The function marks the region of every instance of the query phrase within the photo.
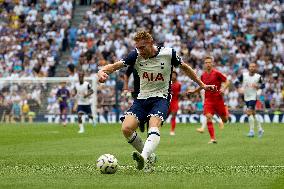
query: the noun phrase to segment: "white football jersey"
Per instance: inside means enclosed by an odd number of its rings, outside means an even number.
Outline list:
[[[261,75],[257,73],[256,73],[252,76],[249,75],[249,73],[243,73],[242,76],[242,81],[241,81],[243,85],[244,91],[244,100],[247,101],[256,100],[257,98],[257,90],[259,89],[254,88],[253,85],[258,85],[262,84]]]
[[[88,105],[92,104],[90,102],[90,98],[92,95],[86,98],[83,97],[88,94],[88,92],[91,88],[90,84],[88,84],[90,83],[86,81],[85,80],[83,84],[80,84],[80,82],[78,82],[75,84],[75,88],[77,92],[77,96],[76,94],[77,100],[77,104],[80,105]]]
[[[156,55],[148,59],[144,59],[144,58],[140,56],[138,50],[133,51],[124,59],[123,59],[125,66],[134,66],[134,68],[137,72],[139,76],[140,87],[140,91],[138,95],[137,99],[146,99],[152,97],[158,97],[167,98],[170,94],[171,75],[173,70],[173,66],[177,66],[181,64],[182,61],[180,57],[177,56],[175,51],[171,48],[163,47],[157,47],[158,49]]]

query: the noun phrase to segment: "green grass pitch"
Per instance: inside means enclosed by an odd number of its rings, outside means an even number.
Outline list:
[[[65,128],[56,124],[6,124],[0,123],[0,188],[103,188],[128,189],[167,188],[171,189],[192,188],[209,189],[252,188],[258,189],[263,188],[284,188],[284,124],[264,124],[264,137],[247,138],[248,126],[244,124],[227,124],[222,131],[215,126],[218,144],[207,144],[209,137],[207,132],[200,134],[194,130],[200,125],[186,124],[177,124],[176,136],[169,136],[169,124],[162,128],[160,144],[156,152],[158,160],[155,172],[149,173],[135,170],[135,162],[131,159],[132,148],[122,136],[119,125],[98,125],[95,129],[90,125],[86,125],[86,134],[77,134],[78,129],[76,125],[69,125]],[[99,156],[106,153],[111,153],[118,159],[120,166],[118,172],[112,175],[102,175],[96,169],[96,161]],[[144,140],[147,135],[142,133]]]

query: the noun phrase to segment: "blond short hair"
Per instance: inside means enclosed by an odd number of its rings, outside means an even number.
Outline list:
[[[207,59],[211,59],[212,62],[214,62],[214,57],[209,55],[207,55],[204,57],[204,61]]]
[[[145,31],[139,31],[139,33],[138,31],[134,37],[134,41],[137,42],[143,40],[149,40],[153,41],[153,39],[150,33],[149,33]]]

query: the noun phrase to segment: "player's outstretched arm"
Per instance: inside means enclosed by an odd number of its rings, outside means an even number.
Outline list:
[[[189,95],[195,94],[200,92],[202,89],[201,87],[197,87],[199,88],[191,89],[187,90],[186,94]]]
[[[199,85],[201,89],[200,90],[202,89],[207,90],[216,90],[216,86],[214,85],[207,85],[202,82],[198,77],[195,72],[190,66],[183,62],[180,66],[180,67],[185,73],[188,77],[189,77]]]
[[[98,74],[98,78],[99,82],[103,83],[104,82],[108,79],[108,75],[116,71],[117,70],[122,69],[120,68],[124,67],[123,61],[117,61],[119,62],[115,62],[114,64],[109,64],[105,66],[100,70],[99,69],[97,76]]]

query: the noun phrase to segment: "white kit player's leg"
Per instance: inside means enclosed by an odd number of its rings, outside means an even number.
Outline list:
[[[134,151],[132,155],[134,160],[137,161],[137,168],[138,170],[142,170],[143,169],[145,165],[145,161],[141,154],[143,150],[144,146],[143,140],[140,137],[137,133],[136,131],[131,135],[132,136],[128,138],[128,143],[132,145],[137,151]]]
[[[215,114],[213,117],[213,119],[219,124],[219,128],[222,129],[224,128],[224,124],[221,118],[216,116]]]
[[[131,144],[139,153],[143,153],[142,152],[144,146],[144,142],[143,141],[136,131],[131,135],[131,136],[127,138],[129,144]]]
[[[207,120],[206,116],[201,116],[201,127],[196,129],[198,132],[203,133],[207,125]]]
[[[148,132],[148,137],[144,145],[144,146],[143,150],[141,154],[138,152],[133,152],[133,158],[136,162],[137,160],[137,169],[140,170],[144,169],[145,172],[152,172],[154,169],[154,167],[153,167],[156,162],[156,155],[153,153],[157,147],[160,141],[160,133],[159,128],[155,127],[151,127]]]
[[[137,167],[135,167],[139,170],[142,170],[145,166],[145,162],[146,160],[144,158],[139,152],[135,151],[134,151],[132,155],[134,161],[135,160],[137,163]]]
[[[96,123],[95,119],[92,119],[93,127],[96,127]]]
[[[254,115],[255,120],[258,130],[258,136],[261,137],[262,137],[262,136],[264,132],[263,127],[262,129],[261,123],[259,117],[260,116]]]
[[[250,130],[248,134],[248,137],[254,137],[254,122],[255,120],[253,115],[249,115],[248,119],[249,123]]]
[[[142,170],[143,169],[145,165],[145,161],[141,154],[143,150],[144,146],[144,144],[142,140],[135,130],[138,128],[136,117],[126,115],[122,125],[122,130],[123,134],[128,141],[128,143],[132,145],[137,151],[134,151],[132,155],[134,160],[137,162],[137,168],[138,170]]]
[[[206,116],[203,116],[202,123],[201,129],[202,127],[203,131],[207,126],[207,120]]]
[[[142,155],[145,160],[154,152],[158,145],[160,141],[160,132],[158,127],[150,127],[149,131],[148,132],[148,137],[144,145],[144,147],[141,155]]]
[[[155,127],[151,127],[148,132],[148,137],[146,141],[147,145],[147,147],[143,149],[142,156],[142,157],[146,158],[146,156],[148,156],[145,163],[144,172],[153,172],[154,170],[154,166],[157,161],[157,157],[155,153],[154,152],[158,145],[160,140],[160,133],[159,128]],[[149,136],[152,135],[154,136]],[[151,144],[152,141],[152,146]]]
[[[93,127],[96,127],[96,122],[94,118],[91,113],[89,115],[88,113],[88,118],[92,120]]]
[[[79,129],[78,133],[84,133],[85,132],[82,118],[83,114],[81,113],[79,113],[78,116]]]
[[[122,127],[122,132],[124,136],[128,142],[130,144],[140,153],[142,152],[144,145],[143,141],[136,131],[135,130],[137,129],[138,125],[137,125],[138,123],[136,117],[131,115],[126,115],[125,118],[125,120],[123,120]]]
[[[82,123],[80,124],[79,125],[79,129],[78,133],[84,133],[85,132],[83,123]]]
[[[147,160],[144,168],[144,172],[153,172],[154,170],[154,166],[157,161],[157,157],[155,153],[152,153],[148,158]]]

